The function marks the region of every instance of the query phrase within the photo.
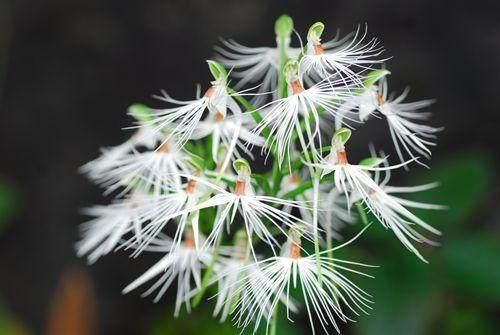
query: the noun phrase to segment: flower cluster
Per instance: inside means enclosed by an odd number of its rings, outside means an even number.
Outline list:
[[[396,98],[389,96],[383,47],[361,27],[342,38],[338,35],[329,41],[322,42],[324,27],[322,22],[313,23],[300,47],[292,47],[293,25],[290,17],[283,15],[275,23],[276,46],[251,48],[231,40],[222,40],[214,60],[206,61],[213,80],[203,93],[198,87],[194,100],[176,100],[163,91],[157,98],[166,105],[161,110],[133,104],[128,112],[136,121],[133,135],[123,144],[102,150],[101,156],[83,166],[80,170],[116,199],[110,205],[91,207],[84,212],[93,219],[83,224],[76,252],[92,262],[115,250],[129,251],[136,258],[144,252],[161,253],[161,259],[122,290],[126,294],[152,282],[143,295],[153,294],[157,302],[176,281],[175,315],[198,304],[208,289],[215,292],[214,316],[222,321],[231,318],[237,326],[274,331],[280,305],[291,319],[291,313],[306,312],[313,333],[318,329],[340,331],[340,324],[371,310],[371,296],[356,284],[357,277],[369,277],[368,265],[334,256],[335,251],[350,244],[370,226],[367,217],[377,222],[396,236],[407,249],[424,261],[416,243],[436,244],[430,236],[441,233],[411,212],[412,208],[441,209],[438,205],[415,202],[398,195],[423,191],[436,186],[432,184],[407,187],[389,186],[391,171],[429,158],[437,129],[423,123],[429,114],[423,111],[433,100],[404,103],[408,90]],[[383,152],[379,155],[371,148],[369,157],[354,164],[348,151],[353,131],[368,122],[372,117],[385,118],[399,161],[392,166]],[[343,226],[358,222],[365,224],[357,235],[341,244]]]

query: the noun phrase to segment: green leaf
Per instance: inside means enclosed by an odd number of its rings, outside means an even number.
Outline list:
[[[0,183],[0,229],[5,228],[8,224],[8,223],[13,217],[17,212],[19,208],[19,196],[15,190],[11,187],[4,183]]]
[[[492,180],[493,172],[490,161],[486,156],[479,153],[471,153],[467,154],[461,154],[450,158],[437,164],[411,184],[418,185],[433,182],[439,182],[438,186],[432,189],[422,192],[415,193],[411,197],[412,200],[435,204],[444,205],[448,207],[446,210],[415,210],[414,212],[425,221],[441,230],[447,235],[453,231],[459,229],[461,223],[465,223],[483,204],[491,184]]]
[[[357,324],[352,327],[358,335],[379,335],[396,334],[415,335],[428,334],[428,329],[436,310],[439,306],[434,283],[428,266],[411,257],[393,257],[378,262],[382,267],[370,272],[376,277],[364,283],[363,289],[373,295],[374,304],[370,316],[363,315]]]
[[[443,265],[446,276],[442,276],[446,283],[446,287],[453,288],[462,295],[471,297],[485,301],[500,303],[500,262],[499,258],[500,254],[499,234],[488,234],[483,233],[473,235],[465,234],[459,238],[451,239],[447,239],[443,244],[441,253],[443,258]]]
[[[25,335],[29,334],[29,333],[25,326],[18,321],[14,316],[2,306],[0,306],[0,334],[11,335]]]

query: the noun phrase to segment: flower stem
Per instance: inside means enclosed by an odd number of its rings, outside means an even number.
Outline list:
[[[361,221],[364,225],[368,225],[368,218],[365,210],[360,202],[359,201],[355,203],[355,205],[357,209],[361,219]]]
[[[218,240],[214,250],[213,257],[202,279],[201,287],[200,289],[193,299],[192,305],[195,307],[200,303],[203,296],[209,284],[212,275],[214,270],[214,267],[219,255],[219,249],[222,238],[222,235]]]
[[[274,309],[273,313],[271,326],[270,331],[270,335],[276,335],[277,328],[277,324],[278,314],[279,304],[276,304],[276,306]]]

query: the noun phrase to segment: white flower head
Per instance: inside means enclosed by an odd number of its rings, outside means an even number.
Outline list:
[[[350,279],[345,274],[350,273],[370,277],[354,267],[369,267],[367,265],[330,257],[326,255],[327,251],[321,252],[318,264],[316,255],[302,256],[300,233],[291,232],[289,239],[283,248],[282,255],[269,258],[258,262],[259,284],[256,290],[250,290],[252,296],[244,302],[241,298],[236,306],[237,310],[235,317],[237,326],[245,328],[252,322],[256,322],[252,332],[256,332],[261,322],[265,322],[269,326],[272,315],[266,306],[270,306],[270,310],[274,311],[280,301],[284,303],[287,308],[287,314],[289,319],[290,301],[294,300],[290,296],[290,289],[299,289],[304,301],[313,334],[316,320],[327,334],[327,326],[332,325],[339,333],[338,320],[345,322],[353,320],[347,314],[367,313],[371,308],[370,295],[360,288]],[[242,280],[241,290],[251,285],[257,273],[248,273]],[[335,251],[353,241],[351,240],[329,251]]]
[[[361,33],[359,26],[350,40],[332,49],[326,50],[321,42],[321,38],[324,28],[324,24],[318,21],[310,27],[307,37],[307,52],[301,59],[299,65],[299,75],[302,76],[309,74],[323,78],[333,75],[340,77],[349,82],[355,82],[362,85],[361,73],[369,69],[372,64],[382,63],[385,59],[376,59],[382,54],[383,49],[375,38],[366,41],[367,35],[367,30]]]
[[[423,203],[409,200],[397,196],[397,194],[411,193],[423,191],[436,187],[437,183],[433,183],[410,187],[399,187],[386,185],[390,178],[390,170],[386,170],[386,177],[381,181],[380,170],[374,171],[374,182],[377,187],[373,187],[357,190],[353,195],[353,202],[359,199],[363,201],[368,209],[386,229],[391,229],[404,246],[412,252],[423,261],[427,262],[415,247],[413,246],[412,241],[432,245],[438,244],[426,237],[415,228],[419,227],[435,235],[441,235],[440,231],[434,228],[407,209],[410,208],[433,209],[444,209],[445,207],[439,205]],[[387,161],[383,160],[384,165],[388,166]]]
[[[87,163],[80,168],[80,172],[84,173],[92,180],[98,180],[105,174],[116,168],[116,161],[124,157],[134,149],[143,146],[149,149],[153,149],[161,139],[162,135],[155,132],[153,128],[141,121],[141,127],[135,131],[133,135],[126,141],[120,145],[108,148],[101,148],[101,155],[97,158]],[[136,111],[137,108],[143,109],[147,107],[140,105],[134,105],[129,108],[129,112]]]
[[[215,162],[219,164],[219,152],[222,146],[225,150],[224,160],[220,166],[220,170],[225,170],[229,165],[230,161],[242,157],[240,153],[244,153],[253,159],[253,155],[247,146],[255,146],[262,147],[265,143],[265,139],[250,130],[256,125],[249,114],[235,114],[227,117],[220,113],[212,115],[211,114],[204,120],[199,123],[191,137],[194,140],[203,138],[212,135],[212,157]]]
[[[135,236],[123,245],[127,248],[133,247],[135,250],[132,256],[138,256],[162,231],[165,226],[170,222],[177,225],[175,235],[172,241],[172,251],[180,246],[183,237],[187,228],[192,230],[195,249],[199,250],[200,236],[198,225],[199,210],[192,210],[202,196],[205,192],[205,186],[197,181],[203,179],[197,176],[196,179],[188,178],[186,183],[175,189],[171,192],[156,196],[150,194],[144,206],[144,211],[150,220],[143,226],[138,237]]]
[[[407,103],[403,103],[409,92],[409,87],[402,94],[395,98],[388,97],[388,86],[386,78],[383,78],[379,86],[380,90],[378,97],[378,109],[382,115],[386,117],[394,144],[398,155],[401,161],[404,161],[404,152],[412,158],[414,158],[419,155],[429,158],[431,154],[429,147],[436,146],[432,139],[435,139],[435,133],[441,130],[441,128],[436,128],[419,123],[418,121],[429,119],[430,114],[420,111],[434,103],[434,100],[424,100]],[[417,160],[420,164],[424,164]]]
[[[107,206],[95,206],[84,210],[84,214],[95,217],[81,226],[82,238],[76,245],[78,257],[86,255],[89,263],[94,263],[99,258],[109,253],[115,249],[122,238],[124,236],[132,230],[139,239],[143,223],[149,220],[144,210],[143,201],[146,196],[139,192],[135,192],[126,198],[117,201]]]
[[[150,191],[157,196],[174,188],[179,188],[181,185],[180,173],[190,173],[191,169],[189,162],[189,156],[183,151],[177,147],[175,141],[171,140],[166,140],[155,150],[140,152],[134,150],[120,158],[116,159],[114,163],[115,167],[107,172],[102,174],[100,178],[96,179],[96,182],[106,189],[105,194],[108,194],[122,187],[124,187],[120,194],[124,194],[133,188],[144,190],[146,192]]]
[[[346,198],[342,191],[335,188],[333,183],[327,182],[319,184],[319,189],[318,222],[327,235],[335,238],[341,241],[342,237],[339,233],[340,229],[344,226],[344,223],[354,223],[356,219],[355,215],[350,211],[346,204]],[[302,173],[292,172],[291,174],[284,177],[281,184],[281,194],[283,195],[294,190],[304,182]],[[297,201],[302,201],[306,203],[313,203],[313,189],[308,189],[293,199]],[[308,222],[313,222],[313,214],[311,208],[301,207],[299,209],[302,219]],[[290,212],[292,208],[284,208]]]
[[[201,288],[201,267],[210,263],[212,256],[209,252],[198,252],[194,246],[194,239],[191,231],[187,230],[182,244],[179,248],[172,249],[173,243],[168,237],[153,240],[151,245],[147,250],[155,252],[165,253],[165,256],[143,274],[130,284],[123,289],[122,293],[125,294],[130,292],[156,277],[159,277],[155,283],[146,291],[141,296],[147,296],[158,290],[154,299],[155,303],[162,297],[173,282],[177,277],[177,290],[174,315],[178,316],[183,303],[189,313],[191,309],[190,302],[193,280],[197,289]]]
[[[221,236],[222,231],[225,225],[229,231],[231,225],[235,220],[236,215],[238,211],[242,218],[245,230],[250,240],[254,234],[262,241],[270,246],[273,250],[279,243],[269,230],[267,223],[268,222],[286,236],[286,232],[283,227],[290,227],[297,222],[301,222],[306,225],[310,224],[286,212],[275,207],[276,206],[286,206],[299,207],[304,206],[297,202],[285,200],[271,196],[257,195],[254,192],[250,182],[250,165],[243,159],[238,159],[233,164],[234,168],[238,174],[234,190],[230,192],[208,181],[192,176],[189,178],[203,184],[214,193],[211,198],[183,211],[179,212],[178,215],[186,213],[200,210],[204,208],[215,207],[218,209],[215,221],[213,224],[211,233],[207,237],[204,248],[211,247]],[[252,251],[255,255],[252,245],[250,244]]]
[[[301,119],[305,119],[306,137],[304,141],[302,150],[311,150],[316,153],[315,144],[315,140],[321,140],[320,133],[320,111],[335,117],[338,109],[342,102],[348,99],[356,85],[352,84],[348,85],[344,85],[341,81],[330,79],[317,83],[308,89],[304,89],[302,82],[297,73],[298,65],[297,61],[289,61],[285,66],[285,71],[288,84],[292,94],[285,98],[279,99],[261,107],[265,112],[263,119],[256,128],[255,132],[259,134],[266,128],[270,128],[270,135],[266,143],[268,147],[276,147],[278,162],[282,164],[285,157],[290,157],[290,148],[295,130],[302,137],[302,131],[300,123]],[[311,128],[310,119],[313,125]]]
[[[211,87],[205,92],[203,96],[200,96],[200,88],[198,87],[195,100],[184,101],[176,100],[171,97],[163,90],[161,96],[154,96],[163,101],[177,106],[164,109],[153,109],[153,118],[148,124],[157,132],[167,132],[167,137],[166,141],[171,138],[175,138],[178,142],[178,146],[182,147],[192,136],[203,116],[207,113],[215,117],[224,118],[228,115],[228,111],[236,115],[241,114],[241,109],[233,98],[228,92],[227,81],[228,75],[224,68],[216,62],[209,60],[207,62],[214,79],[211,83]]]

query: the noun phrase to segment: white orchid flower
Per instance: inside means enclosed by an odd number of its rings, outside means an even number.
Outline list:
[[[201,268],[209,264],[212,257],[211,253],[204,251],[199,252],[195,249],[194,242],[194,238],[191,231],[187,230],[182,244],[173,250],[173,242],[167,236],[160,239],[154,239],[147,250],[154,252],[164,253],[166,255],[143,274],[122,290],[122,294],[126,294],[143,285],[154,278],[159,277],[155,283],[146,291],[141,295],[144,297],[149,295],[158,290],[153,301],[158,302],[177,277],[177,290],[174,315],[178,316],[183,303],[189,313],[191,309],[190,300],[190,293],[192,290],[192,281],[198,289],[201,287]]]
[[[249,290],[253,295],[244,301],[241,298],[236,306],[236,325],[243,328],[247,327],[250,323],[256,322],[252,333],[256,332],[261,322],[265,322],[268,329],[272,314],[266,306],[271,306],[270,310],[274,311],[280,301],[284,303],[287,309],[288,319],[290,307],[288,301],[292,301],[290,294],[291,289],[300,288],[300,292],[304,300],[307,313],[313,334],[315,327],[315,319],[328,334],[327,326],[332,325],[339,333],[338,320],[345,322],[353,320],[347,315],[351,313],[358,315],[363,312],[367,314],[371,307],[370,295],[363,290],[344,274],[352,273],[368,277],[372,277],[362,272],[355,267],[369,267],[369,265],[333,258],[326,256],[327,251],[320,252],[318,264],[316,255],[302,256],[300,234],[292,231],[288,240],[284,246],[281,255],[269,258],[258,262],[259,284],[256,290]],[[243,284],[235,294],[251,285],[257,274],[251,271],[241,280]],[[335,251],[352,242],[355,238],[329,251]]]

